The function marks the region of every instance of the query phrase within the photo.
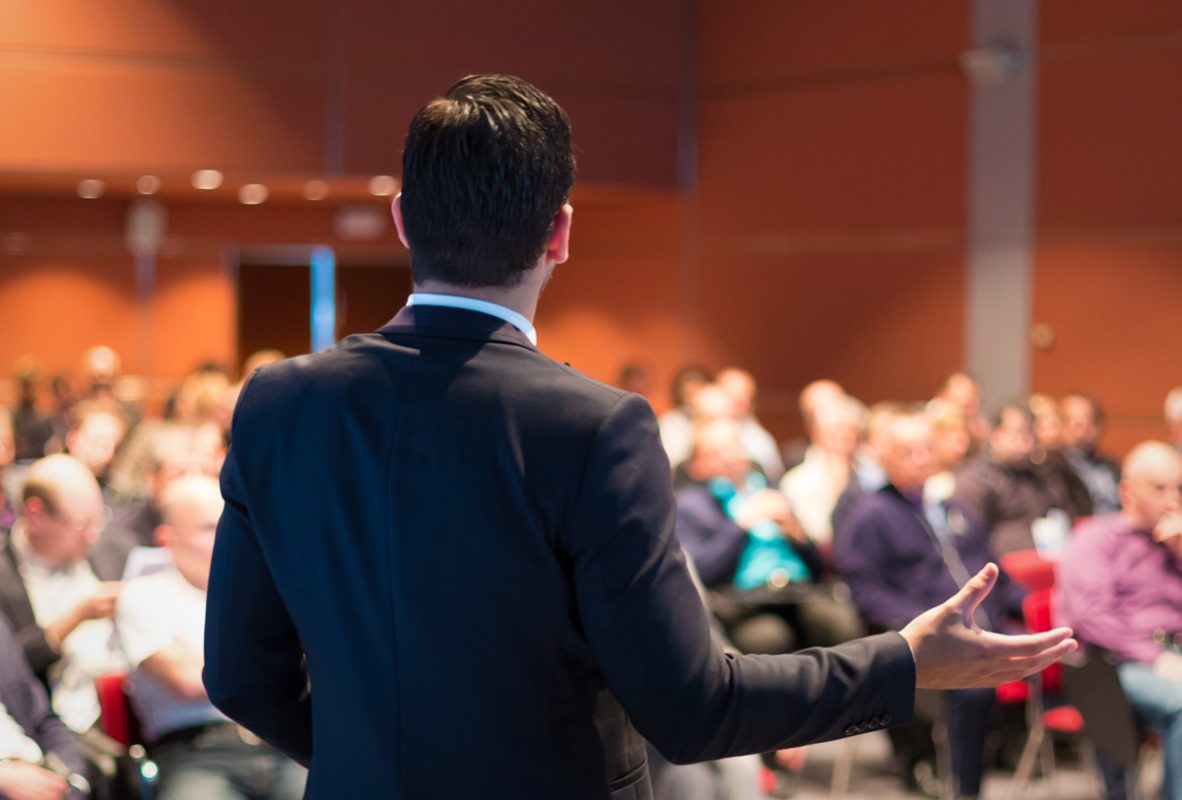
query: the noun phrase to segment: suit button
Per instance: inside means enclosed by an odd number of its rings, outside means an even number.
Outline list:
[[[882,723],[884,727],[891,724],[892,718],[889,712],[882,715]]]
[[[855,727],[855,726],[851,724],[846,727],[843,732],[843,736],[850,736],[854,735],[858,732]]]

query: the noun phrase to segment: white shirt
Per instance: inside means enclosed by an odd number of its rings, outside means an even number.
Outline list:
[[[43,756],[43,752],[36,742],[27,735],[22,727],[8,712],[4,705],[0,702],[0,759],[16,759],[32,763],[38,763]]]
[[[177,642],[203,657],[206,593],[194,586],[172,565],[163,570],[133,579],[124,586],[117,605],[116,620],[120,638],[133,670],[128,678],[128,690],[141,720],[146,738],[151,742],[167,732],[226,718],[207,700],[186,700],[178,698],[138,667],[148,658]]]
[[[60,658],[50,670],[49,676],[53,710],[72,731],[83,734],[99,720],[100,710],[95,681],[99,676],[126,670],[126,662],[114,636],[112,620],[98,619],[81,622],[60,644]],[[18,569],[28,594],[36,622],[42,629],[85,599],[99,591],[101,583],[85,559],[69,567],[55,567],[39,557],[29,546],[23,522],[19,521],[13,526],[12,539]]]
[[[488,301],[466,296],[416,292],[410,295],[406,303],[407,307],[420,306],[429,306],[455,308],[477,311],[499,318],[519,329],[533,345],[537,346],[537,335],[535,327],[525,316],[505,306]]]

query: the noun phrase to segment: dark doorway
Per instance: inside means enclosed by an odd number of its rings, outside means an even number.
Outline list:
[[[310,348],[310,310],[311,306],[310,267],[306,264],[240,263],[238,277],[238,367],[250,354],[262,349],[277,349],[290,356],[306,353]],[[338,264],[336,268],[336,338],[377,329],[390,319],[403,304],[411,289],[410,268],[400,265]]]

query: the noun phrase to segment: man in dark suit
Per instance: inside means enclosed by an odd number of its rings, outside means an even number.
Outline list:
[[[350,337],[329,351],[261,368],[241,392],[221,484],[227,507],[219,524],[209,588],[204,679],[210,698],[227,714],[310,767],[307,797],[445,797],[649,798],[643,736],[676,763],[756,752],[879,728],[911,718],[915,685],[991,684],[1040,667],[1075,646],[1065,633],[1011,640],[982,633],[964,624],[997,573],[985,569],[957,597],[895,633],[793,656],[740,656],[719,649],[674,537],[675,505],[654,415],[643,399],[597,383],[538,353],[532,321],[540,290],[568,253],[574,167],[567,117],[550,98],[519,78],[475,75],[417,113],[405,143],[402,195],[394,201],[394,220],[411,253],[416,292],[392,321],[376,333]]]

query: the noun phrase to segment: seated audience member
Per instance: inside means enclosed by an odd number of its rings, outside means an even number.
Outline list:
[[[826,646],[856,637],[860,629],[849,605],[834,597],[827,587],[815,585],[814,577],[820,567],[814,547],[797,525],[786,497],[768,486],[763,474],[748,460],[741,444],[738,426],[734,420],[718,419],[696,426],[693,452],[686,471],[693,482],[676,492],[678,512],[676,530],[680,543],[695,564],[706,587],[723,592],[743,606],[727,632],[738,648],[747,652],[786,652],[798,644]]]
[[[806,534],[821,547],[828,548],[832,541],[832,516],[838,500],[850,482],[855,456],[865,423],[866,409],[860,402],[847,395],[825,404],[816,410],[809,432],[811,443],[802,462],[788,472],[780,483],[780,489],[787,497]]]
[[[1037,467],[1030,460],[1034,451],[1033,416],[1023,403],[1008,403],[999,412],[985,452],[968,461],[957,474],[952,502],[984,527],[987,532],[991,549],[998,555],[1035,547],[1034,527],[1039,527],[1039,537],[1044,549],[1052,550],[1067,539],[1073,519],[1092,513],[1086,494],[1072,491],[1070,470],[1062,471]]]
[[[66,451],[83,463],[99,482],[106,496],[111,467],[128,427],[113,406],[97,401],[79,403],[74,409],[73,419],[65,437]],[[111,503],[115,498],[106,497],[106,502]]]
[[[673,468],[688,458],[692,447],[694,416],[693,404],[698,391],[711,383],[710,375],[701,367],[694,365],[688,365],[679,369],[674,375],[671,387],[672,409],[660,415],[658,420],[660,439]]]
[[[760,466],[768,480],[773,483],[779,481],[784,473],[779,447],[774,437],[759,423],[754,414],[757,386],[753,376],[748,372],[736,367],[728,367],[719,371],[715,384],[729,395],[732,401],[733,413],[740,426],[742,444],[749,458]]]
[[[1149,728],[1163,733],[1162,751],[1165,770],[1163,796],[1168,800],[1182,799],[1182,653],[1179,636],[1182,631],[1182,455],[1165,442],[1150,441],[1137,445],[1125,459],[1120,487],[1122,512],[1089,519],[1074,537],[1059,566],[1054,603],[1057,616],[1073,627],[1080,642],[1102,647],[1118,660],[1119,681],[1138,718]]]
[[[141,460],[139,483],[143,486],[143,493],[130,498],[116,507],[109,523],[102,533],[102,538],[120,541],[128,546],[156,546],[155,532],[161,521],[160,498],[172,481],[184,475],[195,474],[218,475],[225,449],[221,438],[214,425],[192,426],[168,423],[153,427],[146,420],[138,430],[144,432],[151,431],[151,439],[143,444],[145,454]]]
[[[0,529],[9,529],[15,520],[16,512],[15,504],[8,493],[8,472],[12,466],[16,450],[14,438],[12,418],[6,410],[0,407]]]
[[[124,670],[127,664],[114,639],[111,619],[120,584],[114,581],[121,576],[128,548],[112,543],[96,544],[106,514],[97,481],[85,466],[72,456],[58,453],[35,462],[29,470],[23,492],[22,515],[16,520],[0,554],[0,611],[13,628],[25,656],[38,678],[48,687],[52,708],[68,728],[81,735],[91,754],[109,774],[113,769],[108,757],[118,751],[99,729],[100,706],[94,680],[103,675]]]
[[[14,437],[15,451],[12,458],[18,461],[32,461],[45,455],[47,445],[54,434],[54,424],[52,418],[41,413],[37,400],[37,390],[39,378],[39,370],[35,361],[29,357],[23,357],[16,362],[16,378],[18,389],[18,401],[12,413],[12,424]]]
[[[990,426],[981,413],[981,389],[977,382],[965,372],[955,372],[948,376],[934,398],[948,403],[960,409],[964,417],[970,437],[969,455],[974,455],[979,452],[989,435]]]
[[[925,484],[934,471],[932,421],[919,408],[896,414],[890,427],[889,444],[883,456],[888,482],[876,492],[864,494],[836,533],[835,550],[837,565],[865,622],[874,629],[901,630],[917,613],[956,591],[973,575],[993,559],[983,533],[968,516],[948,502],[924,497]],[[983,772],[983,757],[994,694],[993,689],[948,691],[946,701],[953,770],[960,796],[978,796]],[[1022,591],[1002,573],[994,589],[977,610],[976,623],[998,631],[1012,617],[1020,616]],[[891,734],[908,776],[913,773],[914,763],[922,754],[914,734]]]
[[[88,349],[84,355],[83,366],[83,378],[84,394],[82,399],[92,401],[92,404],[109,408],[115,411],[125,425],[125,432],[135,427],[141,419],[142,413],[137,405],[120,397],[118,391],[122,382],[122,365],[121,358],[115,350],[105,345],[97,345]]]
[[[928,403],[925,410],[932,422],[933,436],[932,456],[934,464],[933,473],[926,483],[925,494],[937,500],[948,500],[955,488],[955,474],[963,464],[973,443],[968,422],[961,408],[936,398]]]
[[[1063,451],[1072,470],[1080,478],[1087,490],[1093,506],[1093,513],[1099,515],[1120,511],[1121,505],[1118,487],[1120,476],[1119,464],[1098,452],[1099,443],[1102,436],[1105,420],[1104,412],[1096,400],[1086,395],[1072,394],[1063,398],[1061,405]]]
[[[835,505],[831,519],[831,529],[836,531],[863,494],[876,492],[888,481],[883,464],[886,451],[890,445],[890,427],[895,417],[906,408],[897,402],[884,401],[876,404],[869,409],[864,440],[859,446],[855,458],[851,477],[846,488]],[[832,564],[831,547],[825,563],[832,573],[837,571]]]
[[[119,637],[134,668],[127,681],[149,745],[149,753],[161,770],[157,800],[181,798],[302,798],[306,772],[225,717],[210,704],[202,683],[205,600],[216,527],[223,505],[217,481],[209,476],[184,476],[171,483],[162,497],[163,524],[156,530],[160,545],[170,550],[174,563],[168,569],[131,580],[120,598],[117,611]]]
[[[837,382],[827,379],[820,379],[807,384],[800,392],[798,404],[806,438],[796,438],[784,444],[782,458],[785,469],[789,470],[802,462],[810,445],[811,431],[818,410],[839,401],[847,395],[844,390]]]
[[[1059,412],[1059,405],[1052,397],[1039,393],[1029,395],[1028,404],[1034,419],[1033,428],[1036,447],[1046,450],[1059,450],[1062,446],[1062,419]]]
[[[1169,441],[1174,448],[1182,452],[1182,386],[1174,388],[1168,393],[1164,403],[1164,416],[1167,428]]]
[[[7,622],[0,618],[0,798],[45,798],[49,800],[89,798],[88,766],[79,739],[52,713],[45,690],[32,673]]]
[[[653,387],[650,369],[646,364],[638,361],[630,361],[621,366],[615,386],[619,388],[645,397],[652,404],[651,395]]]

